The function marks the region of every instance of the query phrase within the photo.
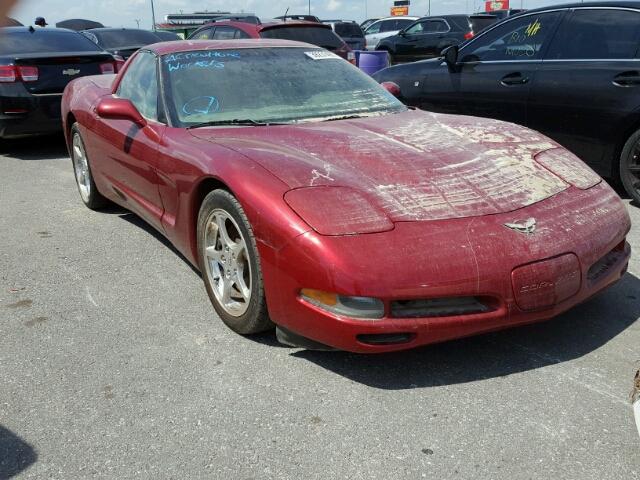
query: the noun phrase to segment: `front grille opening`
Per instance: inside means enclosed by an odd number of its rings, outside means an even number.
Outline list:
[[[415,334],[409,333],[395,333],[391,334],[361,334],[356,336],[357,340],[362,343],[370,345],[387,345],[402,344],[410,342],[415,338]]]
[[[456,297],[393,301],[391,304],[391,316],[397,318],[410,318],[439,317],[467,315],[486,313],[496,309],[496,300],[485,297],[472,297]]]
[[[592,265],[588,271],[587,277],[590,282],[596,281],[603,276],[608,273],[611,268],[617,264],[620,258],[624,256],[625,248],[625,242],[623,241],[612,250]]]

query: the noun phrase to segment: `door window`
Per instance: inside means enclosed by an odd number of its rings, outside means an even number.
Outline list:
[[[246,39],[251,38],[249,35],[240,29],[236,29],[234,38],[237,39]]]
[[[397,21],[393,20],[385,20],[381,22],[380,32],[386,32],[398,30],[400,28],[396,28]]]
[[[416,20],[410,19],[398,19],[393,21],[393,26],[388,30],[391,31],[398,31],[403,29],[408,26]]]
[[[566,20],[562,23],[545,59],[631,59],[636,57],[640,35],[640,13],[629,11],[596,9],[586,10],[577,10]]]
[[[201,30],[195,34],[192,38],[192,39],[199,40],[204,40],[211,39],[212,37],[213,29],[211,28],[206,28],[202,30]]]
[[[405,32],[410,35],[416,35],[424,33],[427,27],[428,21],[422,21],[424,22],[419,22],[414,24],[408,28]]]
[[[375,34],[379,33],[381,28],[382,22],[380,21],[381,22],[376,22],[369,26],[366,30],[365,34],[368,35]]]
[[[148,52],[141,52],[136,55],[131,64],[127,69],[122,80],[119,85],[116,95],[121,98],[129,99],[143,116],[148,119],[157,120],[158,108],[158,89],[156,56]]]
[[[483,61],[501,61],[534,60],[541,57],[543,49],[550,40],[556,23],[561,14],[560,12],[549,12],[536,15],[529,15],[522,17],[517,17],[498,26],[466,45],[461,52],[461,61],[465,63]]]
[[[218,40],[227,40],[234,39],[236,29],[232,27],[226,26],[218,26],[215,30],[213,37],[213,39]]]
[[[427,25],[425,33],[439,33],[448,32],[449,28],[446,22],[442,20],[430,20]]]

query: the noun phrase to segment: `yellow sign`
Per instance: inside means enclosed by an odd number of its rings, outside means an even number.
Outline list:
[[[408,15],[409,11],[409,7],[407,6],[403,6],[399,7],[391,7],[391,16],[404,16]]]

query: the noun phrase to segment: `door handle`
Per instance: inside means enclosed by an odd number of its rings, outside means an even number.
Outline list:
[[[640,72],[636,71],[628,71],[619,74],[614,77],[613,84],[620,87],[627,87],[636,86],[640,85]]]
[[[523,85],[528,83],[530,79],[526,76],[523,76],[520,72],[516,72],[503,76],[500,82],[504,86],[510,86]]]

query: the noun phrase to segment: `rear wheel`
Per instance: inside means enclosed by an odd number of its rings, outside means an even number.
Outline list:
[[[632,135],[624,146],[620,160],[620,164],[619,168],[621,181],[626,191],[635,202],[640,204],[640,130]]]
[[[213,191],[206,196],[200,209],[197,229],[199,258],[204,284],[214,308],[225,324],[238,333],[243,334],[252,334],[271,329],[273,325],[268,316],[258,253],[255,239],[247,218],[239,202],[227,191],[218,189]]]
[[[89,208],[95,210],[103,207],[109,203],[98,191],[94,182],[88,158],[83,140],[77,122],[71,127],[71,157],[76,181],[81,198],[84,204]]]

